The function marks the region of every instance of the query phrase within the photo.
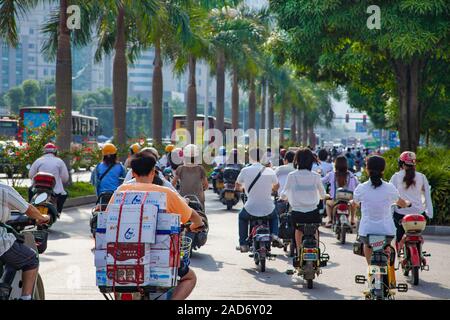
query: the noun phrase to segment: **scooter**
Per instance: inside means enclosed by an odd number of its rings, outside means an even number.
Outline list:
[[[394,289],[396,289],[400,292],[407,292],[408,288],[407,284],[397,284],[395,277],[395,269],[394,265],[395,261],[395,250],[387,241],[387,237],[384,235],[374,235],[368,235],[369,244],[372,249],[372,254],[369,267],[368,268],[368,275],[367,279],[364,275],[355,275],[355,282],[359,284],[363,284],[367,282],[368,286],[368,290],[364,292],[365,298],[367,300],[393,300],[395,295]]]
[[[107,207],[108,204],[114,193],[112,192],[103,192],[98,196],[95,207],[92,210],[92,215],[90,219],[90,228],[92,236],[95,238],[95,233],[96,235],[98,217],[99,213],[104,212],[106,211]]]
[[[321,267],[325,267],[329,259],[329,255],[326,253],[321,251],[319,246],[320,240],[316,238],[317,229],[321,224],[297,224],[296,227],[303,229],[303,235],[301,251],[298,257],[294,259],[294,265],[295,271],[291,270],[287,270],[287,274],[293,275],[295,272],[305,280],[306,280],[308,289],[313,289],[313,281],[315,277],[322,273]]]
[[[271,254],[271,249],[272,237],[270,233],[269,222],[272,219],[267,217],[257,217],[251,216],[250,220],[249,229],[250,229],[249,236],[247,239],[247,242],[250,248],[250,252],[249,256],[254,259],[255,264],[260,272],[265,272],[266,268],[266,260],[275,260],[276,255]]]
[[[47,247],[48,232],[45,226],[36,226],[36,222],[24,214],[17,212],[11,212],[11,219],[4,225],[16,236],[17,240],[24,243],[36,252],[40,254],[44,253]],[[22,294],[22,270],[16,270],[8,265],[4,265],[0,261],[0,300],[18,300]],[[41,277],[38,273],[32,296],[32,300],[45,300],[45,292],[43,282]]]
[[[336,196],[335,203],[333,207],[333,215],[332,213],[333,221],[333,230],[335,233],[337,240],[339,240],[341,244],[346,244],[346,233],[353,233],[352,227],[349,221],[349,217],[351,213],[351,209],[350,202],[353,198],[353,192],[342,188],[338,188],[336,192]]]
[[[399,243],[398,247],[404,249],[399,252],[399,269],[401,266],[404,276],[409,276],[410,272],[412,273],[413,282],[414,286],[419,284],[419,271],[422,270],[429,271],[429,266],[425,258],[431,255],[422,250],[424,240],[422,236],[422,233],[426,226],[426,219],[423,215],[415,214],[405,215],[401,221],[401,223],[405,231],[405,234]]]
[[[220,199],[223,204],[227,206],[227,210],[231,210],[239,201],[241,197],[240,192],[235,189],[235,183],[240,171],[239,169],[230,167],[225,167],[223,174],[224,189],[220,193]]]
[[[222,190],[224,189],[223,172],[223,165],[217,165],[213,170],[210,176],[211,182],[212,182],[213,190],[216,194],[220,195]]]
[[[201,247],[206,244],[209,230],[208,220],[204,209],[200,201],[197,196],[193,195],[185,195],[185,199],[189,200],[188,205],[198,213],[202,218],[204,224],[204,228],[200,231],[196,232],[193,232],[188,229],[185,232],[185,236],[192,240],[191,249],[191,255],[193,250],[197,250]]]
[[[60,218],[60,214],[57,210],[57,201],[56,196],[53,191],[53,189],[56,183],[56,179],[52,174],[43,172],[38,172],[33,178],[31,192],[33,195],[31,199],[31,204],[35,206],[39,210],[42,215],[48,215],[50,219],[48,226],[52,225]]]

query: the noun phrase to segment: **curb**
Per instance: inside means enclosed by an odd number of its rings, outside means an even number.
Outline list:
[[[431,226],[426,226],[426,227],[423,233],[425,235],[429,235],[446,236],[450,236],[450,226],[437,226],[429,225]]]
[[[92,195],[88,196],[84,196],[80,197],[72,198],[67,199],[64,205],[64,208],[71,208],[86,205],[90,204],[94,204],[97,200],[97,196],[95,195]]]

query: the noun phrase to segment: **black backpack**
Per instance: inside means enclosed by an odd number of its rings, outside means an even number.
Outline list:
[[[282,213],[279,217],[279,235],[278,233],[279,238],[289,240],[289,239],[293,239],[295,234],[295,231],[292,220],[292,216],[290,212]]]

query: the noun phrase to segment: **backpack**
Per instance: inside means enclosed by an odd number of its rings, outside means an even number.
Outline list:
[[[291,213],[287,212],[282,214],[279,217],[279,232],[278,234],[279,238],[284,239],[293,239],[294,237],[295,231],[292,220],[292,216]]]

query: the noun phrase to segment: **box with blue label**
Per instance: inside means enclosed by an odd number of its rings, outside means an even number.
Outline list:
[[[171,287],[176,286],[177,280],[177,268],[169,268],[151,267],[150,270],[150,275],[149,284],[150,286],[163,287]]]
[[[122,204],[127,205],[140,205],[145,202],[145,204],[153,204],[158,208],[158,212],[166,212],[167,206],[167,198],[166,193],[162,192],[154,192],[129,191],[125,192],[117,192],[114,196],[114,200],[113,204],[118,205]]]
[[[180,232],[180,221],[181,217],[179,214],[167,213],[158,213],[157,222],[157,234],[176,234]]]

